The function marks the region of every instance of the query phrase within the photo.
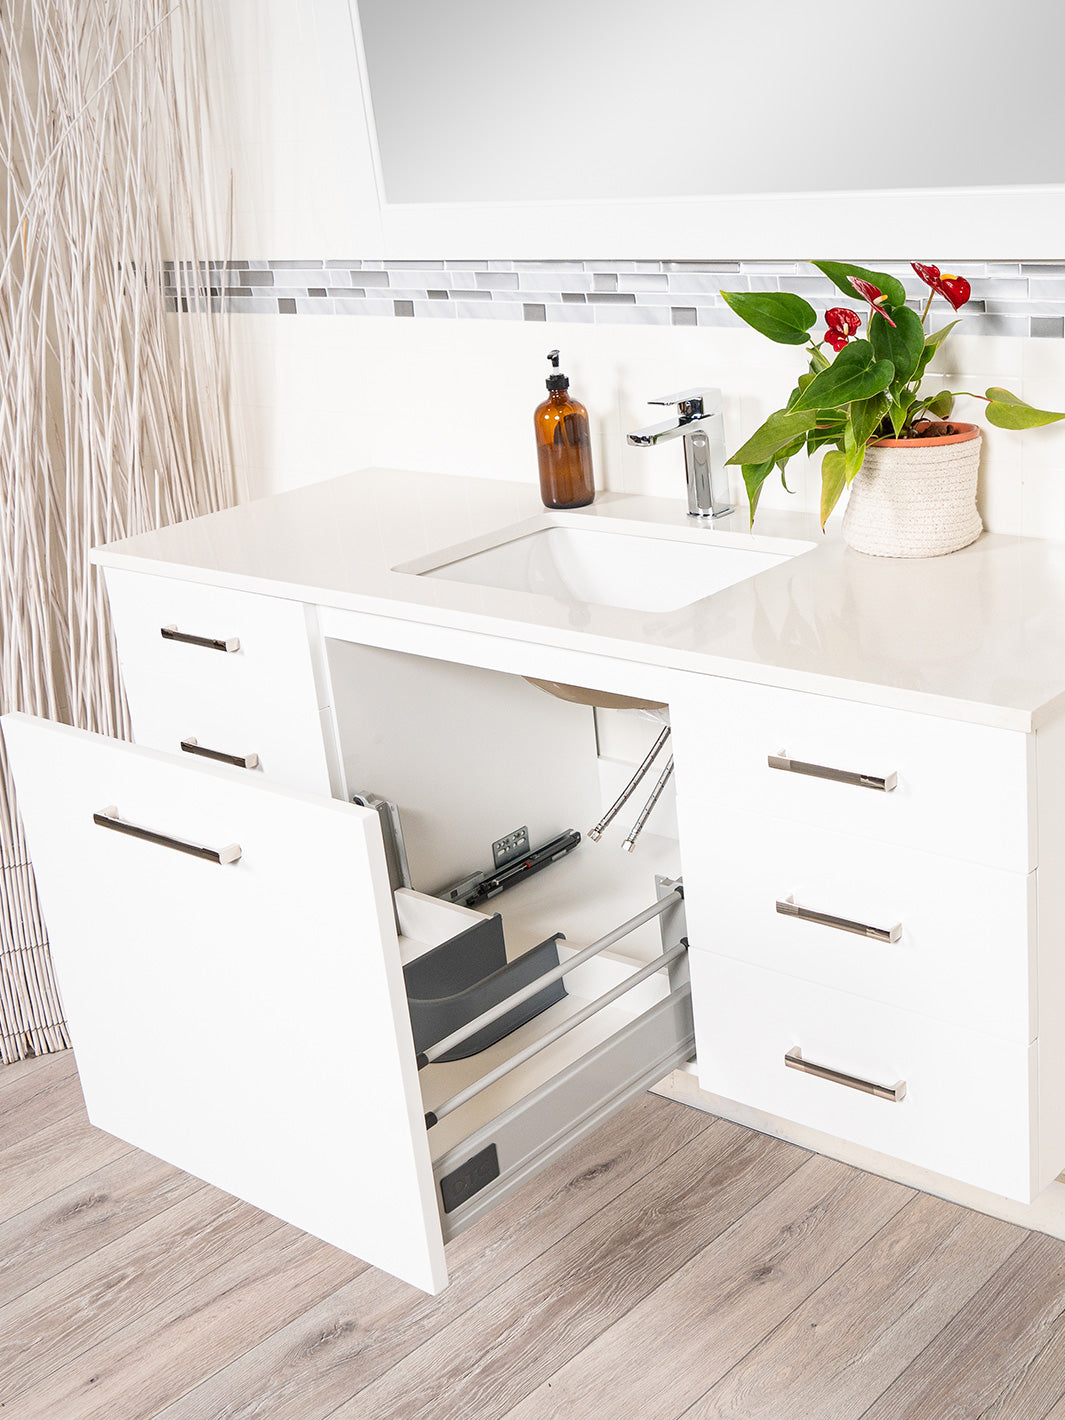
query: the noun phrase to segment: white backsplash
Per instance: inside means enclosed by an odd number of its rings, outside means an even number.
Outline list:
[[[558,342],[573,394],[590,410],[598,488],[684,498],[683,457],[677,444],[644,450],[626,445],[626,432],[664,416],[646,401],[700,384],[721,387],[730,454],[778,406],[804,367],[802,349],[774,345],[749,330],[578,325],[548,332],[543,325],[509,321],[444,321],[261,315],[232,318],[234,427],[238,462],[250,496],[295,487],[365,466],[420,469],[536,483],[532,412],[543,397],[547,346]],[[1064,424],[1023,433],[986,428],[979,495],[985,525],[994,531],[1065,539],[1065,428]],[[964,335],[964,326],[952,336],[933,368],[947,387],[981,392],[994,383],[1003,385],[1040,407],[1065,409],[1065,340]],[[787,471],[794,498],[775,479],[766,484],[762,506],[818,508],[819,467],[795,459]],[[954,415],[980,423],[981,401],[961,400]]]

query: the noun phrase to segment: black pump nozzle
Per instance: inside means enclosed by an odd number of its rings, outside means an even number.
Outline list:
[[[568,389],[569,381],[566,375],[558,371],[559,361],[559,351],[556,349],[548,352],[547,358],[552,367],[552,372],[546,380],[547,391],[554,391]]]

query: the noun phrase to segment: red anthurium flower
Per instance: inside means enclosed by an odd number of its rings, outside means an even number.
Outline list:
[[[942,274],[935,265],[912,262],[911,266],[922,281],[935,292],[944,296],[956,311],[971,298],[971,286],[966,278],[950,274]]]
[[[846,308],[837,307],[826,310],[826,320],[827,330],[823,338],[837,354],[848,343],[861,324],[861,319],[857,312]]]
[[[849,277],[850,282],[855,289],[869,304],[871,308],[871,314],[879,314],[891,325],[895,327],[896,323],[887,313],[883,306],[886,298],[882,292],[871,283],[857,277]]]

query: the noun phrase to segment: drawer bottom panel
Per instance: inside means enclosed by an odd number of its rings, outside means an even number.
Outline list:
[[[1036,1176],[1038,1042],[1029,1045],[1007,1042],[940,1021],[705,952],[690,952],[700,1086],[709,1092],[984,1189],[1027,1202],[1051,1181],[1062,1160],[1044,1177]],[[801,1065],[819,1066],[819,1074],[805,1072]],[[865,1093],[861,1085],[877,1086],[877,1093]]]

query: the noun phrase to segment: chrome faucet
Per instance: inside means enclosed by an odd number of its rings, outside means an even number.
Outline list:
[[[676,418],[628,434],[627,441],[631,445],[650,446],[679,436],[683,439],[689,516],[704,518],[717,518],[732,512],[729,500],[727,473],[724,466],[725,445],[720,390],[700,388],[649,401],[656,405],[678,405]]]

